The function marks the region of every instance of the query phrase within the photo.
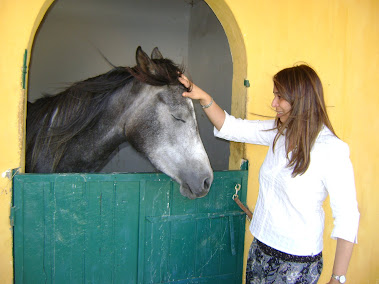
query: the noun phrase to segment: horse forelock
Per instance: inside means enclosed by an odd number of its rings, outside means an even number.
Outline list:
[[[178,79],[180,75],[184,73],[184,66],[177,65],[172,61],[168,59],[150,59],[153,63],[151,67],[147,70],[141,66],[136,66],[132,68],[129,68],[130,73],[132,74],[134,78],[141,82],[154,86],[177,85],[182,85]]]

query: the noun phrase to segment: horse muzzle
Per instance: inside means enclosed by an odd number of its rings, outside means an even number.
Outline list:
[[[194,174],[188,173],[184,175],[184,179],[179,182],[180,184],[180,191],[182,195],[190,199],[194,199],[203,197],[207,195],[209,191],[213,181],[213,172],[208,172],[210,173],[198,174]]]

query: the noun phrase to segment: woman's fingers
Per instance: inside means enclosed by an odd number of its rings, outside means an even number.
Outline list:
[[[179,77],[179,81],[187,88],[189,88],[191,84],[188,78],[183,74]]]
[[[179,80],[187,89],[191,87],[191,88],[192,89],[187,92],[183,92],[183,96],[185,97],[188,97],[192,99],[196,99],[196,98],[193,92],[192,93],[194,85],[183,73],[179,78]]]
[[[186,76],[182,74],[179,78],[179,81],[187,88],[189,88],[189,90],[185,92],[183,92],[183,96],[186,97],[193,99],[201,100],[204,99],[206,100],[210,96],[204,91],[196,85],[191,82]]]

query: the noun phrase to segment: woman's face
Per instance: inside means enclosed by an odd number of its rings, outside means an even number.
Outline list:
[[[275,86],[274,86],[273,90],[274,98],[272,102],[272,107],[275,108],[276,113],[277,111],[277,116],[275,117],[279,118],[282,123],[284,123],[288,118],[290,114],[291,108],[291,107],[290,103],[283,98],[281,96]]]

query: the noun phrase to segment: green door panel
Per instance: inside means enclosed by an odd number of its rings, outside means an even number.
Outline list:
[[[15,283],[180,283],[242,283],[243,253],[245,226],[245,215],[232,199],[235,185],[241,184],[240,199],[246,202],[247,178],[247,170],[235,171],[215,172],[213,184],[209,193],[206,197],[194,200],[189,200],[180,194],[178,184],[163,174],[24,174],[16,175],[13,180],[14,258]]]

